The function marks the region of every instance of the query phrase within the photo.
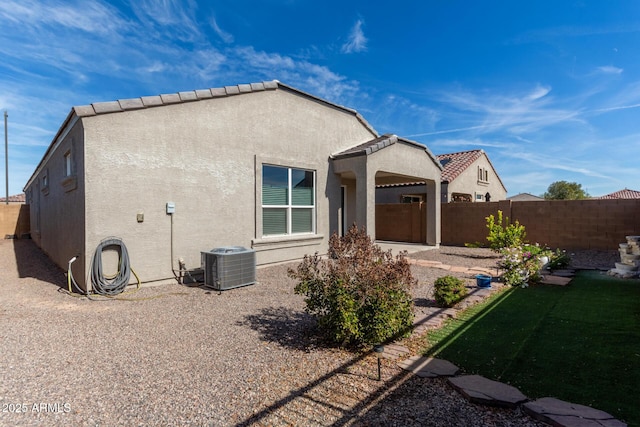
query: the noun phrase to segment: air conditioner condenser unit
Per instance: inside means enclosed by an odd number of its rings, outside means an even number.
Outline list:
[[[204,285],[220,291],[253,284],[256,282],[256,259],[254,250],[245,248],[240,246],[223,247],[215,248],[207,252],[201,252],[201,261],[204,272]]]

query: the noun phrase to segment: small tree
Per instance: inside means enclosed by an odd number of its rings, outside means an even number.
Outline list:
[[[548,200],[577,200],[589,198],[589,194],[582,188],[581,184],[575,182],[557,181],[551,184],[543,195],[544,198]]]
[[[390,338],[408,335],[413,322],[413,301],[409,290],[416,282],[411,273],[405,253],[401,253],[394,258],[390,251],[385,252],[371,241],[364,228],[360,230],[354,225],[343,238],[334,233],[330,238],[328,259],[323,259],[317,253],[312,256],[306,256],[296,270],[288,269],[289,276],[299,281],[295,288],[295,294],[305,295],[306,311],[317,317],[319,326],[333,342],[343,346],[358,346],[371,345],[384,342]]]
[[[493,215],[486,216],[486,225],[489,231],[487,238],[490,247],[493,251],[498,252],[503,248],[519,246],[525,243],[526,234],[525,227],[516,220],[515,223],[511,224],[508,217],[506,218],[505,225],[503,225],[503,218],[502,211],[498,209],[497,221]]]

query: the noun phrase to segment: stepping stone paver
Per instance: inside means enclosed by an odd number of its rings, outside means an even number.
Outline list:
[[[479,375],[466,375],[447,379],[449,383],[471,402],[487,405],[511,408],[515,408],[520,403],[524,402],[529,399],[515,387],[499,382],[491,380]]]
[[[574,277],[575,275],[575,270],[569,269],[565,269],[561,270],[553,270],[551,274],[551,275],[555,276],[564,277]]]
[[[426,377],[433,378],[441,376],[453,376],[460,370],[457,366],[445,360],[436,358],[417,356],[413,356],[397,364],[401,369],[412,372],[420,377]]]
[[[566,427],[622,427],[627,425],[606,412],[582,405],[574,404],[550,397],[545,397],[532,402],[528,402],[523,405],[524,412],[538,420],[549,423],[555,426]]]
[[[553,275],[545,275],[541,281],[541,283],[555,285],[564,286],[568,285],[572,278],[562,277],[557,276]]]

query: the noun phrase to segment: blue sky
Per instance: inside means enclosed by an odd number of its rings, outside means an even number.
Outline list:
[[[4,0],[0,5],[0,108],[9,113],[9,193],[19,194],[72,106],[97,102],[275,79],[336,103],[358,110],[379,133],[393,133],[427,145],[435,155],[480,148],[486,151],[511,195],[523,192],[541,195],[554,180],[578,181],[593,197],[626,188],[640,190],[640,1],[508,1],[355,1],[313,0],[110,1]]]

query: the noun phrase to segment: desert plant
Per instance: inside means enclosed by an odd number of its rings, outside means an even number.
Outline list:
[[[456,277],[449,275],[438,278],[434,283],[434,296],[437,304],[441,307],[451,307],[464,298],[467,294],[467,290],[465,286],[464,281]]]
[[[509,218],[507,217],[503,226],[503,215],[501,210],[498,210],[497,220],[493,215],[486,216],[486,225],[489,231],[487,238],[490,248],[496,252],[498,252],[503,248],[519,246],[525,243],[526,232],[525,227],[516,220],[514,223],[510,223]]]
[[[296,294],[304,295],[306,305],[305,310],[317,318],[319,327],[334,343],[344,346],[357,346],[371,345],[384,342],[388,339],[408,335],[413,322],[413,301],[409,291],[416,281],[412,276],[405,252],[393,257],[390,251],[384,251],[372,242],[365,229],[354,226],[342,238],[335,234],[330,237],[328,258],[323,258],[316,253],[312,256],[307,255],[295,270],[289,268],[288,275],[298,281],[294,290]]]
[[[570,255],[565,251],[558,248],[556,251],[550,254],[550,260],[547,266],[549,269],[554,270],[565,268],[569,266],[571,261]]]

